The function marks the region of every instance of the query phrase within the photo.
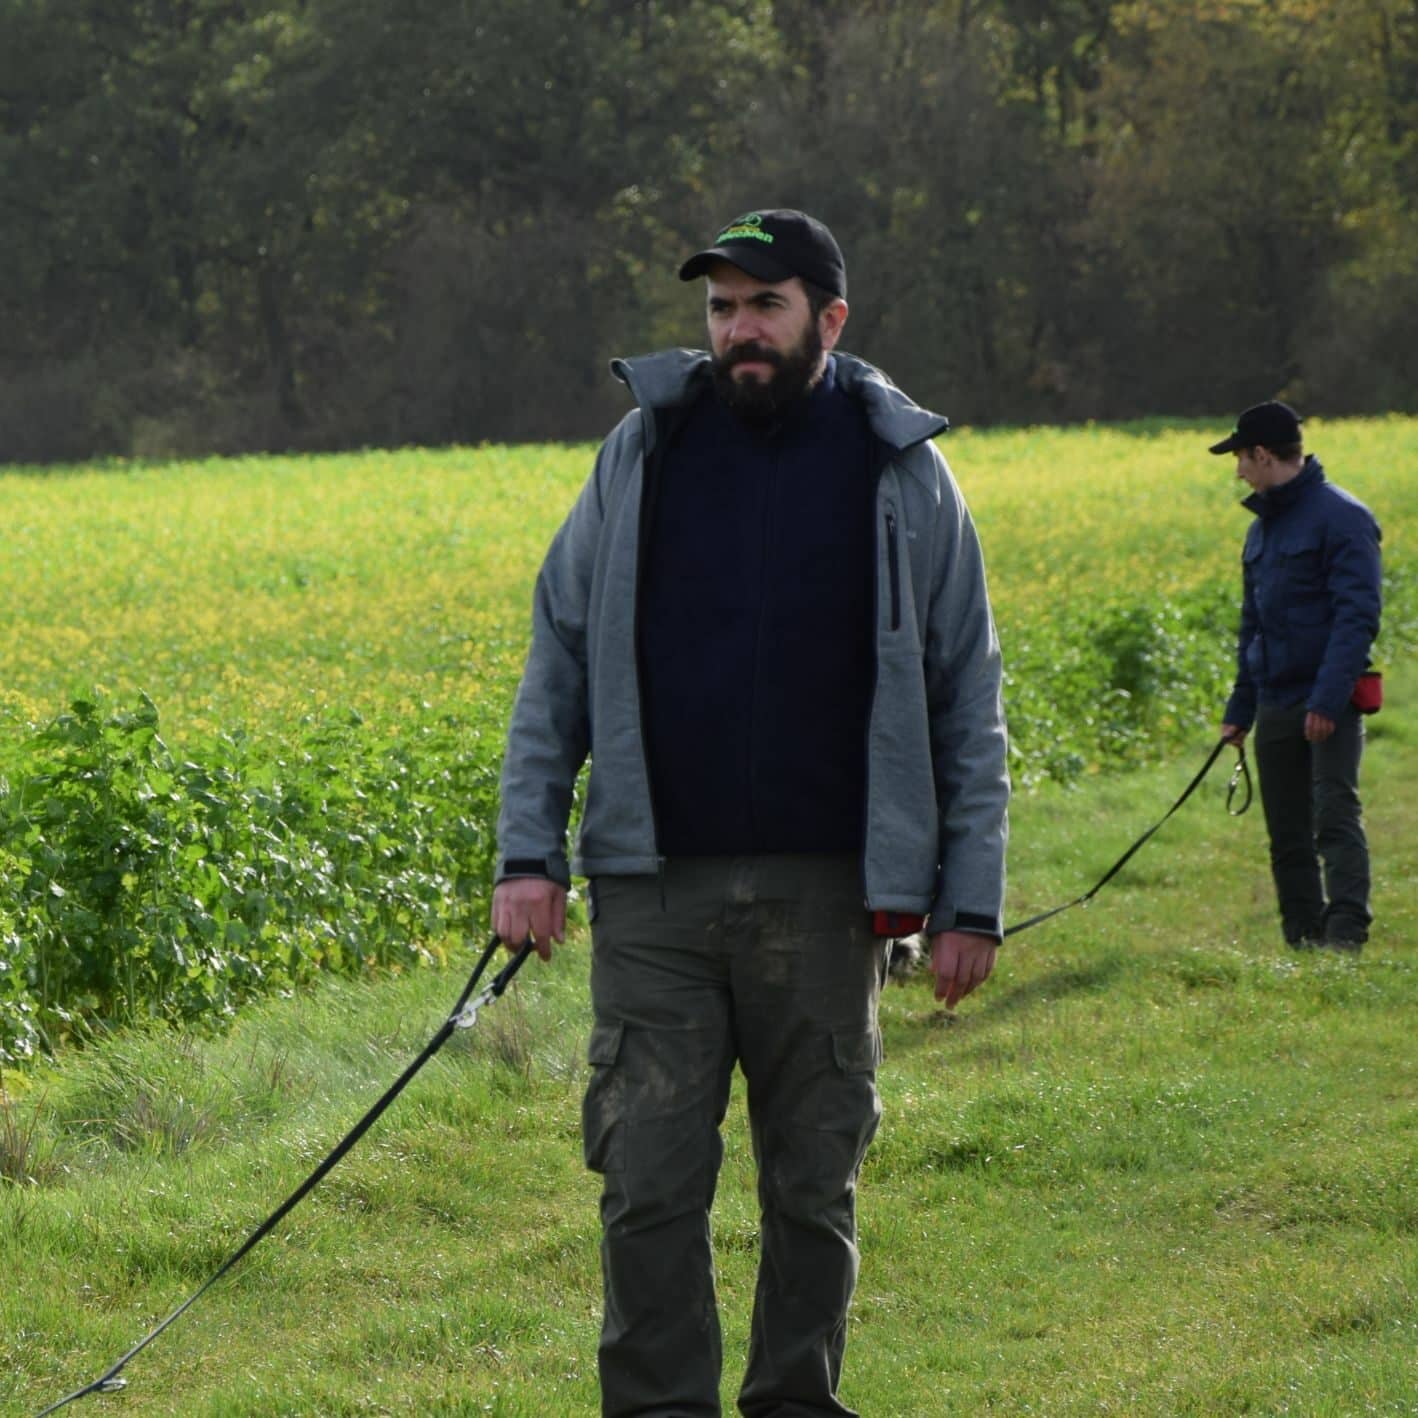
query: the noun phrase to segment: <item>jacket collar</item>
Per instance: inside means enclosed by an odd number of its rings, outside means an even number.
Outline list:
[[[877,368],[850,354],[834,352],[838,387],[864,404],[872,432],[895,451],[903,451],[949,430],[948,419],[917,406]],[[688,404],[698,397],[710,379],[710,357],[707,352],[680,348],[611,362],[611,372],[628,386],[638,405],[649,415],[658,410]],[[655,420],[646,418],[646,452],[650,451]]]
[[[1291,506],[1311,488],[1326,481],[1321,462],[1312,454],[1307,456],[1299,473],[1291,480],[1264,493],[1253,493],[1244,499],[1241,505],[1263,519],[1274,517]]]

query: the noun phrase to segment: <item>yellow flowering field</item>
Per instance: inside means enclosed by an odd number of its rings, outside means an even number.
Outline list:
[[[143,689],[158,703],[168,735],[183,741],[234,723],[269,729],[332,706],[393,720],[419,704],[453,708],[507,695],[525,645],[531,587],[540,555],[591,466],[591,447],[525,446],[141,465],[0,473],[0,518],[7,552],[0,562],[0,694],[9,718],[40,723],[97,683],[120,699]],[[941,442],[981,530],[1014,694],[1048,697],[1059,650],[1083,639],[1108,608],[1177,619],[1208,640],[1197,664],[1229,666],[1245,513],[1231,460],[1205,453],[1223,425],[958,431]],[[1306,432],[1332,477],[1371,505],[1384,527],[1390,605],[1382,648],[1391,654],[1410,641],[1414,617],[1406,542],[1418,512],[1418,419],[1313,420]],[[1137,619],[1120,623],[1143,637],[1133,649],[1146,656],[1147,626]]]
[[[528,593],[538,554],[573,489],[582,457],[568,450],[525,448],[103,467],[55,474],[19,472],[0,477],[0,508],[10,553],[0,565],[0,678],[13,710],[40,720],[97,682],[121,697],[142,688],[160,704],[165,722],[182,737],[234,721],[270,727],[333,704],[398,716],[401,706],[427,700],[472,701],[487,683],[504,683],[520,654]]]
[[[1237,505],[1247,490],[1235,477],[1234,457],[1209,455],[1206,448],[1231,430],[1226,421],[1211,424],[1099,426],[1069,429],[961,430],[940,443],[969,501],[986,543],[993,595],[1001,621],[1024,623],[1048,614],[1047,608],[1099,597],[1153,595],[1160,598],[1238,594],[1240,545],[1251,514]],[[1418,419],[1391,416],[1383,418],[1305,421],[1307,450],[1319,456],[1328,476],[1372,507],[1384,528],[1387,559],[1399,554],[1418,514]]]

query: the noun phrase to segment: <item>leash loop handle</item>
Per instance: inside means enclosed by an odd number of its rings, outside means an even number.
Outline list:
[[[1247,758],[1243,744],[1236,745],[1238,760],[1228,783],[1226,806],[1229,815],[1236,817],[1243,815],[1250,807],[1253,799],[1252,782]],[[1244,787],[1244,794],[1240,807],[1233,807],[1233,801],[1239,785]]]

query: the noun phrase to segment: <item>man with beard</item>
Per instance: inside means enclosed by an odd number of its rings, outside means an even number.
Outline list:
[[[1000,660],[975,528],[933,439],[948,423],[914,404],[875,368],[836,349],[848,315],[844,258],[826,226],[797,210],[761,210],[738,218],[680,268],[682,279],[706,278],[709,353],[676,350],[612,365],[638,403],[602,446],[592,475],[552,544],[536,586],[532,645],[512,716],[503,774],[494,928],[509,945],[531,939],[544,959],[563,934],[569,871],[564,841],[578,769],[592,758],[574,868],[588,878],[594,1020],[582,1127],[587,1165],[602,1174],[604,1317],[599,1357],[604,1415],[717,1415],[721,1358],[709,1225],[733,1067],[743,1068],[759,1183],[762,1253],[740,1412],[752,1416],[850,1413],[837,1396],[848,1307],[857,1275],[854,1187],[879,1116],[877,1009],[888,939],[928,926],[936,996],[952,1007],[991,974],[1001,930],[1007,795]]]

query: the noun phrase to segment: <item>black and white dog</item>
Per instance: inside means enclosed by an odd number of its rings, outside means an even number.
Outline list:
[[[889,940],[887,958],[890,977],[899,981],[905,980],[925,966],[929,959],[929,943],[924,934],[919,933],[906,937]]]

